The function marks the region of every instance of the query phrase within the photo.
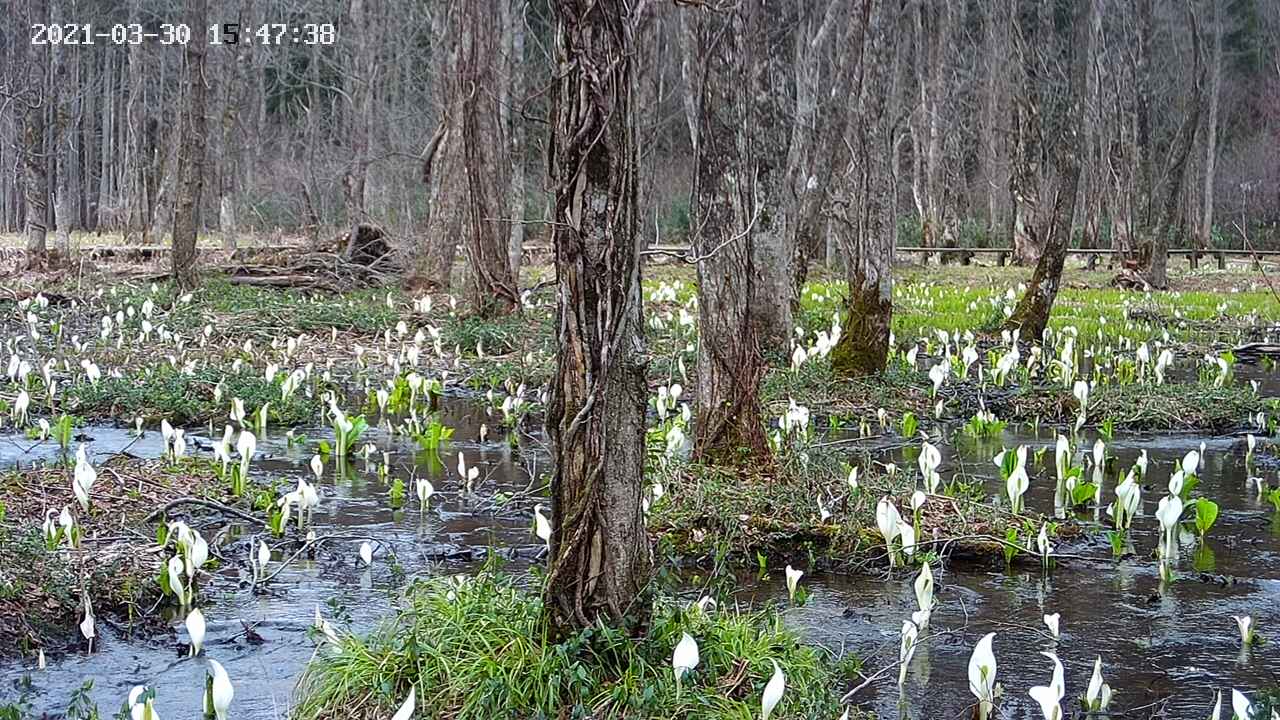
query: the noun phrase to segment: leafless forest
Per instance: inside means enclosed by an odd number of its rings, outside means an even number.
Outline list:
[[[1147,267],[1162,246],[1237,247],[1270,242],[1280,213],[1280,4],[1264,0],[1098,0],[1046,3],[1005,0],[906,0],[875,3],[793,0],[759,6],[760,17],[710,28],[733,4],[680,0],[651,4],[637,44],[635,114],[640,140],[639,211],[645,236],[665,243],[689,237],[693,185],[725,167],[695,160],[696,137],[751,128],[732,148],[748,155],[771,242],[763,250],[780,258],[776,288],[796,281],[813,259],[840,253],[841,237],[911,246],[1016,246],[1019,261],[1033,263],[1049,238],[1047,219],[1069,194],[1071,243],[1126,250]],[[66,242],[68,230],[121,235],[129,242],[167,242],[185,191],[203,189],[184,216],[229,245],[244,234],[320,238],[361,222],[382,226],[436,268],[449,264],[456,244],[495,261],[501,244],[514,262],[523,240],[545,235],[542,223],[551,211],[545,172],[552,22],[543,0],[333,2],[238,0],[222,3],[133,0],[8,0],[0,60],[0,230],[24,234],[32,251]],[[137,24],[149,29],[178,21],[194,27],[235,24],[238,43],[160,43],[31,44],[36,23]],[[289,34],[254,36],[253,29],[272,24],[329,23],[336,41],[306,43]],[[737,76],[722,89],[710,72],[725,62]],[[695,118],[700,97],[715,111]],[[1072,88],[1072,63],[1079,63],[1080,88]]]

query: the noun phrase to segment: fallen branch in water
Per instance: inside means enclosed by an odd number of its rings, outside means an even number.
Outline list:
[[[183,497],[172,501],[143,518],[144,523],[153,522],[175,508],[184,505],[195,505],[215,510],[257,524],[262,524],[262,519],[218,502],[194,497]]]
[[[280,563],[279,567],[273,572],[260,580],[255,579],[251,586],[251,591],[255,590],[258,586],[267,584],[284,570],[294,561],[310,549],[332,540],[359,540],[372,542],[381,545],[392,559],[396,558],[395,552],[386,541],[376,538],[365,536],[337,535],[327,535],[318,537],[313,540],[304,542],[303,546],[292,555]]]

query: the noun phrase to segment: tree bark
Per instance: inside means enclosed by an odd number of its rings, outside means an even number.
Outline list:
[[[1037,185],[1037,204],[1049,183],[1054,187],[1050,213],[1030,227],[1030,232],[1043,243],[1043,249],[1026,291],[1005,323],[1007,329],[1020,329],[1022,337],[1034,343],[1042,338],[1059,288],[1066,254],[1070,241],[1081,172],[1078,143],[1083,130],[1086,99],[1087,74],[1093,63],[1094,46],[1086,33],[1091,32],[1103,0],[1090,0],[1076,15],[1069,34],[1060,40],[1047,23],[1038,23],[1033,31],[1021,27],[1018,42],[1022,62],[1028,69],[1022,94],[1020,120],[1027,134],[1041,147],[1040,162],[1051,159],[1057,182],[1040,181]],[[1055,83],[1055,64],[1065,65],[1068,82],[1065,95]],[[1042,217],[1039,205],[1034,203],[1029,209],[1036,218]],[[1049,168],[1042,168],[1038,174],[1043,178],[1048,178]],[[1055,63],[1055,55],[1064,58]]]
[[[1223,19],[1219,0],[1210,0],[1212,11],[1213,52],[1211,60],[1211,68],[1208,115],[1205,131],[1206,135],[1203,188],[1202,211],[1197,234],[1197,249],[1207,249],[1211,246],[1214,214],[1214,202],[1220,96],[1222,76],[1223,50]]]
[[[948,226],[942,181],[945,173],[944,136],[952,130],[943,116],[950,116],[950,87],[943,73],[949,69],[951,56],[952,0],[917,0],[913,15],[915,43],[915,65],[917,104],[912,130],[913,181],[912,190],[921,227],[922,246],[927,247],[942,247],[951,236]]]
[[[793,311],[797,309],[810,266],[825,249],[827,237],[825,220],[821,214],[830,185],[835,162],[829,147],[839,141],[842,125],[831,117],[835,104],[845,102],[845,98],[828,98],[822,87],[825,59],[836,22],[843,13],[843,0],[829,0],[823,8],[819,3],[799,2],[800,16],[791,40],[794,44],[793,69],[795,98],[785,165],[784,200],[791,235],[789,242],[792,252],[792,283],[790,303]]]
[[[376,72],[373,53],[374,33],[370,32],[368,13],[364,0],[352,0],[349,12],[349,28],[345,31],[352,43],[351,57],[346,76],[350,109],[347,131],[351,148],[351,157],[342,181],[345,213],[348,226],[348,242],[344,254],[348,259],[355,252],[359,228],[367,219],[365,195],[370,162],[369,147],[373,88]]]
[[[406,278],[406,287],[413,292],[449,291],[457,245],[466,225],[464,208],[466,185],[462,179],[464,173],[461,148],[461,87],[459,72],[461,22],[460,7],[447,5],[437,9],[432,18],[432,37],[437,40],[440,53],[438,60],[441,71],[433,91],[439,115],[437,126],[423,153],[423,180],[428,196],[428,216],[412,267]]]
[[[467,185],[470,226],[464,245],[469,267],[471,306],[482,317],[510,314],[520,308],[519,297],[510,257],[509,185],[510,161],[495,90],[504,80],[500,75],[501,28],[495,26],[494,19],[498,17],[498,3],[507,0],[473,0],[465,5],[460,70],[463,93],[461,104],[461,139]]]
[[[790,72],[784,57],[771,47],[771,25],[754,28],[751,42],[758,47],[752,52],[750,74],[751,89],[757,94],[753,97],[755,177],[749,180],[754,186],[761,209],[753,218],[751,255],[755,276],[752,288],[751,317],[755,334],[762,350],[776,357],[785,358],[790,352],[793,333],[792,305],[795,282],[792,269],[796,239],[796,210],[790,203],[786,177],[790,114],[788,107],[789,88],[783,80]],[[768,13],[773,16],[780,6],[771,2]],[[790,3],[781,6],[789,11]]]
[[[504,124],[510,139],[511,162],[510,185],[510,237],[509,258],[513,280],[519,281],[526,230],[525,225],[527,137],[527,123],[524,117],[525,100],[527,95],[525,52],[526,24],[524,14],[527,0],[517,0],[513,9],[509,0],[504,0],[509,20],[509,44],[508,79],[504,86],[507,90],[508,102],[502,106],[508,109],[508,118]]]
[[[644,0],[554,0],[556,60],[551,88],[551,135],[548,148],[549,179],[555,200],[552,235],[558,283],[558,356],[546,421],[555,470],[552,479],[553,524],[550,565],[544,592],[546,619],[556,637],[601,622],[638,631],[646,627],[651,607],[645,592],[652,562],[641,504],[645,458],[645,351],[642,330],[636,172],[638,147],[633,106],[635,37],[645,16]]]
[[[852,157],[836,185],[831,211],[846,259],[846,319],[841,337],[831,354],[831,368],[838,377],[856,377],[880,372],[886,367],[892,314],[892,264],[894,252],[890,212],[895,118],[889,113],[889,89],[893,84],[891,59],[900,29],[895,27],[895,14],[888,0],[861,0],[856,5],[851,41],[844,43],[854,64],[843,74],[851,84],[844,96],[852,98],[851,118],[847,124],[846,141]]]
[[[187,94],[182,123],[184,130],[178,150],[177,167],[178,186],[172,225],[172,274],[179,289],[188,290],[197,287],[196,249],[197,235],[200,225],[200,208],[202,192],[207,138],[205,117],[206,93],[205,65],[207,52],[207,34],[203,30],[192,33],[192,39],[186,46],[185,86]],[[207,28],[208,0],[191,0],[192,28]]]
[[[71,180],[74,139],[71,132],[71,105],[75,88],[68,78],[66,57],[67,51],[61,44],[50,44],[53,66],[53,72],[50,90],[54,100],[52,130],[49,142],[53,150],[52,156],[56,169],[54,208],[57,246],[65,258],[69,256],[70,246],[70,227],[72,223],[72,209]],[[50,21],[64,24],[67,20],[62,1],[54,0],[50,5]]]
[[[1170,150],[1167,175],[1171,182],[1166,194],[1163,212],[1151,235],[1144,280],[1153,288],[1165,290],[1168,286],[1167,268],[1169,241],[1178,217],[1178,209],[1184,190],[1189,182],[1190,160],[1200,123],[1200,117],[1204,103],[1204,79],[1205,71],[1202,48],[1203,42],[1194,6],[1187,4],[1187,11],[1191,33],[1193,55],[1192,88],[1187,100],[1187,108]]]
[[[699,335],[697,363],[697,418],[694,442],[695,457],[716,462],[759,464],[771,460],[760,414],[759,386],[766,369],[752,317],[752,298],[757,271],[754,254],[755,224],[762,213],[757,146],[769,140],[769,128],[760,125],[771,118],[769,107],[759,108],[758,53],[768,52],[763,0],[747,0],[728,12],[701,8],[687,10],[688,59],[696,59],[685,90],[692,96],[685,106],[694,114],[690,119],[696,167],[691,202],[692,245],[697,256]]]
[[[25,265],[29,270],[43,266],[47,251],[48,177],[49,156],[46,150],[45,125],[49,89],[47,79],[49,61],[48,52],[49,45],[34,46],[22,41],[22,61],[26,63],[26,72],[24,92],[19,100],[23,113],[21,155],[25,209],[24,232],[26,239]],[[38,22],[44,15],[44,10],[38,0],[28,7],[31,22]]]

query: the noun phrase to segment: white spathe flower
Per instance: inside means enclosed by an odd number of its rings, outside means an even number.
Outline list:
[[[914,589],[918,606],[922,610],[931,613],[934,603],[934,579],[929,562],[923,562],[921,570],[914,583]],[[927,621],[920,624],[922,630],[927,625]]]
[[[919,467],[926,491],[930,493],[936,493],[941,480],[937,470],[941,462],[940,450],[927,441],[922,444],[918,462]]]
[[[1198,450],[1190,450],[1184,457],[1180,466],[1183,473],[1188,476],[1196,475],[1200,464],[1201,456]]]
[[[1164,548],[1167,553],[1172,553],[1176,547],[1177,528],[1183,509],[1183,502],[1178,496],[1166,496],[1160,500],[1156,513],[1156,517],[1159,522],[1164,538]]]
[[[1097,712],[1106,710],[1111,700],[1112,692],[1110,686],[1103,682],[1101,656],[1096,658],[1092,676],[1087,687],[1085,698],[1086,712]]]
[[[1061,701],[1065,694],[1064,671],[1060,661],[1054,653],[1048,652],[1040,653],[1054,662],[1054,668],[1049,685],[1032,687],[1028,693],[1040,706],[1045,720],[1062,720]]]
[[[251,432],[247,430],[242,430],[237,440],[237,451],[240,456],[240,475],[242,479],[247,478],[250,463],[256,450],[256,436]]]
[[[930,368],[928,375],[933,384],[933,393],[935,396],[948,377],[949,365],[945,360],[939,362]]]
[[[672,664],[677,685],[678,693],[682,677],[685,673],[694,669],[699,664],[699,650],[696,640],[685,631],[675,647],[672,656]]]
[[[234,689],[224,668],[217,661],[210,659],[209,663],[212,670],[212,679],[209,692],[209,703],[217,720],[227,720],[229,708],[234,697]]]
[[[785,691],[786,683],[785,676],[777,662],[771,659],[775,671],[763,690],[761,702],[761,720],[768,720],[772,712],[781,700]]]
[[[1053,614],[1047,614],[1043,616],[1043,621],[1047,628],[1048,628],[1053,639],[1056,640],[1060,638],[1060,615],[1058,612]]]
[[[901,687],[905,682],[908,667],[915,652],[919,629],[915,622],[911,620],[905,620],[902,625],[901,632],[899,661],[900,671],[898,683]]]
[[[894,554],[892,549],[893,543],[900,533],[901,517],[897,509],[887,497],[881,499],[877,505],[876,516],[877,526],[890,550],[889,555],[892,566]]]
[[[73,477],[73,492],[82,508],[87,514],[90,503],[89,493],[97,478],[97,473],[88,460],[85,447],[82,443],[77,450],[75,467]]]
[[[786,584],[788,591],[790,600],[794,602],[796,591],[800,580],[804,574],[801,570],[792,568],[792,566],[788,564],[785,569]]]
[[[202,613],[199,608],[193,608],[185,619],[184,623],[191,641],[189,655],[193,657],[199,654],[202,648],[206,632],[206,622]]]
[[[997,664],[992,647],[993,640],[995,633],[989,633],[980,639],[972,653],[968,665],[968,678],[969,690],[978,700],[978,716],[983,719],[987,718],[994,704]]]
[[[916,543],[916,532],[914,527],[909,523],[902,521],[899,527],[899,539],[901,540],[902,550],[905,555],[909,557],[913,555]]]
[[[1232,707],[1235,720],[1251,720],[1253,711],[1253,705],[1246,696],[1238,690],[1233,688],[1232,691]]]
[[[1242,646],[1247,646],[1253,643],[1254,639],[1253,624],[1253,620],[1251,616],[1247,615],[1233,616],[1237,624],[1241,639]]]

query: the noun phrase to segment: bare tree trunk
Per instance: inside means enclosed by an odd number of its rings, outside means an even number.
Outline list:
[[[562,635],[601,622],[640,631],[647,625],[651,606],[645,592],[652,561],[641,505],[644,477],[646,388],[636,199],[637,139],[633,103],[634,82],[632,71],[638,25],[645,20],[644,0],[555,0],[555,63],[551,93],[552,130],[548,150],[548,166],[555,203],[552,232],[558,283],[558,356],[546,421],[555,471],[551,483],[553,514],[550,566],[544,592],[546,618],[553,635]]]
[[[218,115],[220,123],[218,139],[219,150],[216,155],[218,167],[216,175],[219,221],[218,225],[224,249],[235,249],[237,242],[237,218],[235,200],[236,181],[239,175],[237,167],[241,154],[234,137],[240,114],[242,74],[238,46],[223,47],[224,54],[220,83],[221,111]]]
[[[205,78],[207,34],[202,31],[194,33],[185,50],[186,61],[185,82],[187,95],[182,124],[184,130],[178,150],[177,165],[178,186],[173,219],[172,274],[179,288],[189,290],[197,287],[196,249],[197,235],[200,225],[200,208],[203,185],[205,151],[207,142],[205,117],[206,101]],[[208,0],[191,0],[192,28],[207,28]]]
[[[48,174],[49,157],[46,152],[45,125],[48,87],[47,78],[49,59],[47,54],[49,45],[31,46],[24,42],[22,60],[27,65],[24,91],[21,101],[23,120],[21,157],[24,184],[26,252],[25,263],[27,268],[38,268],[44,264],[47,252]],[[38,0],[28,7],[32,23],[44,16],[45,12]]]
[[[352,48],[351,64],[347,69],[347,83],[351,106],[347,130],[351,147],[351,158],[342,180],[344,204],[349,232],[345,255],[349,258],[356,249],[359,228],[367,219],[365,196],[369,165],[369,136],[370,132],[373,88],[376,72],[373,56],[373,35],[369,28],[370,22],[364,0],[351,0],[348,33]]]
[[[1053,37],[1049,23],[1039,22],[1032,33],[1023,27],[1018,38],[1019,54],[1026,70],[1026,79],[1021,98],[1020,122],[1028,137],[1035,138],[1037,146],[1044,148],[1039,156],[1043,160],[1052,159],[1056,176],[1050,213],[1029,228],[1044,245],[1031,280],[1004,327],[1020,329],[1022,337],[1033,342],[1042,338],[1059,288],[1066,254],[1070,241],[1081,172],[1078,146],[1084,122],[1087,83],[1086,76],[1093,62],[1094,45],[1086,33],[1091,32],[1103,0],[1088,0],[1087,6],[1077,10],[1072,30],[1064,40]],[[1061,64],[1068,78],[1066,91],[1055,83],[1055,64]],[[1048,183],[1043,180],[1037,183],[1037,203],[1041,202]],[[1038,204],[1030,206],[1034,216],[1041,216]],[[1047,178],[1047,168],[1039,173],[1041,178]],[[1063,57],[1055,63],[1054,55]]]
[[[509,17],[509,52],[508,81],[502,85],[507,91],[509,102],[502,105],[508,109],[509,118],[504,124],[510,137],[511,161],[510,188],[510,243],[509,256],[513,280],[518,283],[525,239],[526,167],[526,147],[527,125],[523,115],[527,88],[525,78],[525,16],[526,0],[516,0],[514,9],[510,4],[511,0],[503,0]]]
[[[117,171],[115,146],[116,130],[116,109],[115,58],[117,53],[109,52],[104,54],[104,67],[102,77],[103,86],[101,94],[102,102],[102,135],[100,145],[99,171],[97,198],[97,215],[94,225],[98,233],[119,219],[114,216],[117,210],[112,182]]]
[[[50,89],[54,97],[52,132],[49,140],[53,150],[52,158],[56,165],[56,173],[54,197],[54,208],[57,246],[65,258],[69,256],[70,246],[70,228],[72,221],[71,173],[74,142],[70,128],[71,118],[71,104],[75,88],[67,78],[66,56],[67,50],[60,44],[50,44],[53,64],[53,75]],[[67,20],[62,1],[54,0],[50,6],[51,22],[64,24]]]
[[[462,148],[468,190],[470,225],[464,245],[469,267],[471,306],[482,316],[509,314],[519,308],[519,297],[510,257],[510,223],[508,218],[510,161],[495,90],[503,81],[498,70],[502,35],[492,20],[498,15],[497,3],[507,0],[473,0],[465,5],[460,68],[464,92],[461,111]]]
[[[838,141],[842,124],[828,121],[834,103],[845,102],[843,98],[827,99],[822,86],[824,62],[834,27],[843,10],[843,0],[829,0],[825,4],[806,2],[797,3],[801,14],[791,40],[794,44],[793,67],[795,100],[785,167],[785,204],[793,253],[791,309],[797,308],[811,265],[827,245],[826,223],[821,213],[831,180],[834,162],[830,146]]]
[[[771,118],[770,107],[758,108],[761,81],[758,71],[761,55],[768,52],[763,0],[747,0],[732,11],[720,12],[704,8],[686,11],[687,64],[693,63],[686,87],[690,126],[697,130],[692,139],[696,164],[691,204],[692,245],[698,257],[699,318],[697,418],[694,447],[695,455],[712,461],[757,464],[771,461],[760,412],[759,386],[766,369],[751,315],[755,276],[753,223],[764,209],[757,183],[760,171],[756,145],[770,140],[768,129],[760,126]]]
[[[849,40],[842,44],[854,66],[846,69],[850,92],[841,91],[853,104],[845,138],[851,154],[849,165],[837,181],[832,213],[846,259],[846,278],[848,286],[845,327],[831,355],[831,368],[838,377],[852,377],[878,373],[886,367],[892,314],[892,264],[894,252],[890,212],[891,181],[895,118],[888,113],[889,89],[893,84],[893,65],[890,61],[899,34],[890,0],[861,0],[857,6]]]
[[[912,128],[913,194],[920,222],[923,247],[943,247],[943,238],[950,235],[946,226],[942,181],[945,174],[943,142],[944,136],[950,129],[945,123],[943,114],[950,114],[949,86],[944,75],[950,64],[952,13],[952,0],[917,0],[913,15],[915,43],[915,69],[917,88],[917,106]]]
[[[751,74],[752,86],[757,94],[753,111],[757,116],[754,149],[755,177],[742,179],[753,184],[763,210],[753,217],[751,254],[755,275],[752,291],[751,314],[757,340],[764,352],[783,357],[789,353],[793,334],[792,305],[794,282],[792,267],[797,218],[793,207],[788,205],[789,190],[786,184],[788,137],[788,88],[780,79],[790,74],[782,56],[769,48],[753,54]],[[770,13],[778,7],[771,4]]]
[[[1193,55],[1192,91],[1187,100],[1187,109],[1169,152],[1168,174],[1171,184],[1167,191],[1163,213],[1151,236],[1144,279],[1153,288],[1165,290],[1168,286],[1167,266],[1169,242],[1178,214],[1177,210],[1184,190],[1189,180],[1189,161],[1194,147],[1204,101],[1204,80],[1205,70],[1202,54],[1203,42],[1194,6],[1187,4],[1187,11],[1191,32]]]
[[[464,202],[467,189],[463,179],[461,124],[461,87],[459,77],[459,67],[461,24],[461,8],[455,5],[439,7],[432,18],[432,37],[437,39],[441,53],[438,61],[441,71],[434,92],[439,115],[438,125],[423,154],[423,179],[428,195],[428,217],[412,268],[406,278],[406,287],[413,291],[449,291],[458,242],[464,232],[465,220]]]
[[[1212,8],[1213,55],[1211,61],[1211,69],[1209,103],[1209,113],[1206,125],[1206,148],[1204,172],[1202,213],[1197,234],[1197,249],[1207,249],[1211,246],[1214,214],[1215,177],[1217,157],[1218,123],[1222,74],[1223,34],[1220,0],[1210,0]]]

